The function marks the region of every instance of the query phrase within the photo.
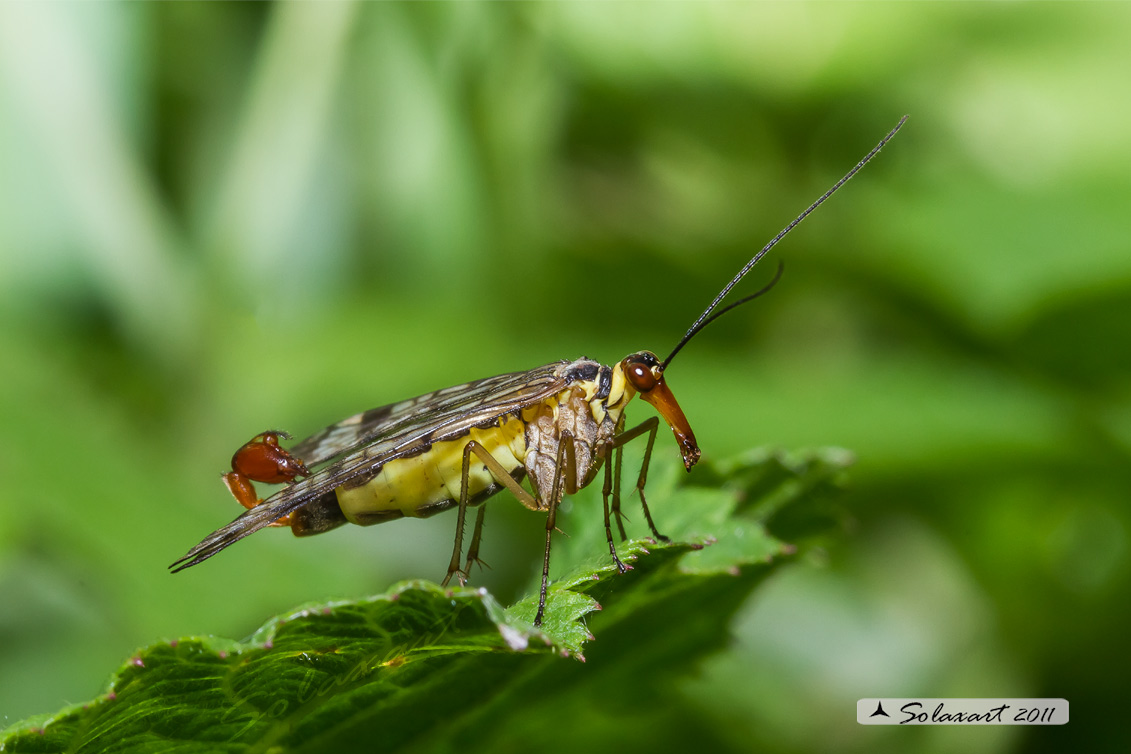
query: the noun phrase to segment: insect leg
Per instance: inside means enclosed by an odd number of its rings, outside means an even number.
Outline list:
[[[647,432],[648,439],[636,487],[645,517],[653,535],[659,540],[665,542],[670,541],[668,537],[659,533],[653,521],[645,498],[644,489],[646,482],[648,468],[659,424],[658,417],[651,418],[616,437],[613,441],[613,445],[619,451],[621,447],[632,440]],[[614,491],[614,511],[619,510],[619,483]],[[622,538],[624,533],[622,529]]]
[[[576,458],[573,435],[567,429],[561,432],[555,468],[556,472],[549,502],[549,511],[546,526],[546,539],[539,605],[534,621],[534,626],[540,626],[544,614],[549,578],[550,553],[552,534],[556,527],[556,513],[561,499],[566,492],[575,493],[577,487]]]
[[[478,563],[482,567],[488,565],[478,558],[482,530],[485,516],[486,502],[479,507],[473,535],[468,551],[467,560],[464,569],[465,573],[470,574],[470,569],[474,563]]]
[[[450,562],[447,574],[440,585],[448,585],[453,575],[457,575],[460,586],[466,583],[468,575],[466,571],[459,568],[465,519],[469,496],[469,485],[471,454],[473,453],[488,469],[495,481],[507,488],[521,503],[536,510],[538,506],[537,500],[519,484],[485,448],[476,441],[469,441],[463,451],[461,474],[461,489],[457,520],[457,527],[452,558]],[[478,543],[481,531],[483,514],[481,508],[469,552],[478,551]]]
[[[614,456],[614,464],[615,468],[614,475],[613,500],[612,510],[622,541],[627,539],[624,523],[625,518],[620,506],[621,471],[623,451],[623,445],[616,445],[613,450]]]
[[[602,489],[605,531],[611,555],[619,572],[623,573],[632,568],[623,563],[617,556],[610,523],[610,513],[609,498],[613,485],[613,464],[609,463],[607,457],[609,451],[607,447],[605,451],[606,457],[603,488]],[[616,482],[619,488],[619,479],[620,447],[615,450],[615,461],[617,468]],[[618,510],[618,523],[621,527],[623,536],[623,527],[620,523]],[[619,496],[617,502],[619,503]]]

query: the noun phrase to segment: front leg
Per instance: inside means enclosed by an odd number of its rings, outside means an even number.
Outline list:
[[[624,528],[620,524],[620,502],[619,455],[624,445],[647,432],[648,438],[642,463],[635,489],[639,495],[644,515],[653,535],[657,540],[665,542],[671,541],[668,537],[658,532],[651,515],[646,500],[644,492],[650,460],[659,424],[658,417],[652,417],[632,429],[626,431],[614,438],[612,444],[618,455],[616,467],[616,476],[613,492],[613,512],[616,516],[622,540],[626,539]]]

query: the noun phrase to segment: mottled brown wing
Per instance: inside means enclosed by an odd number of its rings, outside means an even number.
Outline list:
[[[507,400],[508,395],[523,394],[541,387],[566,362],[560,362],[528,371],[504,374],[438,390],[396,403],[379,407],[357,414],[332,425],[297,443],[287,450],[291,455],[300,459],[310,468],[362,446],[411,432],[413,428],[431,418],[486,409],[489,404]]]
[[[571,380],[571,369],[579,362],[557,362],[528,371],[497,376],[423,395],[413,399],[368,411],[329,427],[296,445],[290,452],[303,459],[309,466],[340,455],[344,456],[309,476],[286,486],[262,503],[211,534],[170,567],[174,573],[202,562],[234,543],[323,495],[345,485],[357,486],[378,474],[385,463],[438,442],[458,437],[473,427],[494,421],[499,417],[536,403],[563,390]]]

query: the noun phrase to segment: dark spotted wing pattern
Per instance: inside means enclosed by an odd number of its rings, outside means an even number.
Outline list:
[[[439,390],[400,402],[368,410],[330,426],[294,445],[288,452],[300,459],[310,468],[363,445],[404,433],[420,421],[442,414],[452,414],[468,411],[478,411],[492,401],[492,396],[498,397],[513,391],[521,391],[522,386],[540,386],[548,375],[563,364],[557,363],[526,372],[509,373]]]
[[[375,476],[388,461],[425,450],[433,443],[457,438],[473,428],[541,401],[561,391],[581,374],[596,373],[597,363],[585,358],[572,362],[558,362],[523,372],[506,374],[436,391],[416,398],[364,412],[329,427],[292,447],[289,451],[310,466],[342,456],[310,476],[296,481],[210,535],[170,567],[174,572],[196,565],[241,539],[342,485],[359,486]]]

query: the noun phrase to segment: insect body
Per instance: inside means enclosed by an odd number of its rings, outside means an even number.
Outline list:
[[[647,435],[646,449],[635,487],[653,536],[666,540],[655,527],[644,495],[649,459],[660,422],[655,416],[626,431],[624,409],[637,394],[655,408],[673,432],[688,471],[701,455],[690,425],[665,381],[665,369],[686,343],[715,318],[769,290],[779,277],[762,289],[718,310],[724,297],[779,240],[866,164],[902,126],[905,117],[863,160],[754,256],[716,297],[663,362],[648,350],[632,354],[610,367],[584,358],[475,381],[361,413],[329,427],[286,450],[278,444],[283,432],[263,432],[237,451],[224,481],[238,502],[250,510],[210,535],[170,567],[176,572],[197,564],[263,527],[288,525],[297,536],[317,534],[347,523],[370,525],[405,517],[427,517],[453,507],[459,510],[454,547],[444,584],[455,575],[462,585],[478,555],[486,499],[505,488],[529,509],[548,513],[541,593],[535,624],[540,624],[545,606],[551,538],[560,500],[593,482],[603,468],[604,527],[612,560],[622,572],[628,568],[617,556],[611,528],[614,518],[624,538],[620,517],[620,456],[625,443]],[[467,508],[479,506],[473,536],[462,568],[464,524]],[[289,484],[262,502],[253,488],[255,482]],[[521,485],[528,478],[530,491]]]

